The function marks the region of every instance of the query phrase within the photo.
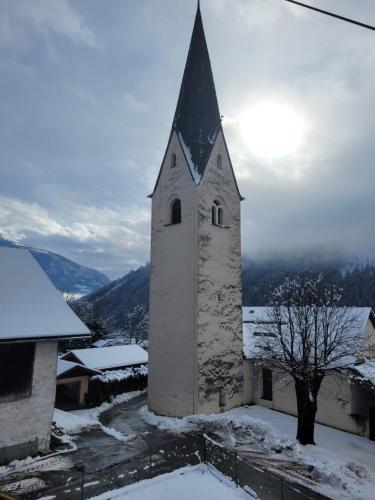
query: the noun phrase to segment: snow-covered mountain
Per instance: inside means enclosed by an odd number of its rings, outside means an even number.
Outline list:
[[[59,291],[69,294],[80,295],[85,295],[108,284],[110,281],[106,275],[94,269],[82,266],[58,254],[49,251],[36,248],[26,244],[21,244],[5,239],[0,236],[0,247],[11,247],[28,249],[49,277],[52,282]]]

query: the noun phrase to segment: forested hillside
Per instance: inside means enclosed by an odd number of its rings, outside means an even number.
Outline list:
[[[271,290],[281,283],[285,276],[291,276],[310,271],[317,273],[322,273],[326,282],[334,283],[342,289],[342,302],[346,305],[375,307],[375,265],[371,263],[351,263],[336,259],[329,259],[304,257],[286,259],[277,258],[264,261],[244,259],[243,264],[243,305],[266,305]],[[105,286],[72,304],[73,308],[84,321],[99,320],[109,331],[120,330],[124,327],[124,319],[127,311],[131,311],[138,303],[148,307],[149,284],[150,266],[146,265]]]

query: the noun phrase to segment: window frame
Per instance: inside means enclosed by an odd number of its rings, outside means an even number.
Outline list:
[[[215,199],[212,203],[211,212],[211,221],[212,225],[224,228],[225,227],[224,222],[224,209],[223,205],[219,200]]]
[[[182,221],[182,206],[181,201],[179,198],[175,198],[172,202],[170,208],[170,225],[180,224]],[[176,209],[175,207],[177,203],[179,204],[179,208]],[[176,213],[177,215],[178,213],[177,218],[176,217]]]
[[[217,210],[217,225],[224,227],[224,212],[222,206],[219,206]]]
[[[217,212],[216,207],[213,203],[211,210],[211,219],[212,225],[218,225],[216,224],[216,220]]]
[[[174,153],[171,153],[170,158],[170,168],[176,168],[177,164],[177,157],[176,153],[172,152]]]
[[[216,161],[216,165],[219,170],[222,170],[223,168],[223,158],[221,154],[219,154],[221,153],[217,154]]]
[[[10,343],[0,343],[0,403],[16,401],[31,397],[32,391],[36,353],[36,342],[14,342]]]

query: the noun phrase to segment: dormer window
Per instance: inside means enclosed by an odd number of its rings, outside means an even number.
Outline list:
[[[219,154],[217,156],[217,168],[221,170],[222,168],[222,156],[223,155]]]
[[[175,153],[172,153],[170,157],[170,164],[171,168],[175,168],[177,164],[177,160],[176,155]]]
[[[171,224],[176,224],[181,223],[181,202],[179,199],[175,199],[177,200],[174,200],[171,206]]]

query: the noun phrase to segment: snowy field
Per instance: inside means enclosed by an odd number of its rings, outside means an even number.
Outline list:
[[[202,465],[191,467],[187,467],[147,480],[142,481],[138,483],[94,497],[90,500],[109,500],[113,499],[120,500],[177,500],[249,500],[256,497],[249,494],[242,489],[237,487],[232,481],[210,467]]]
[[[199,415],[189,416],[181,419],[155,416],[144,408],[142,412],[145,420],[150,424],[155,425],[160,429],[175,432],[187,432],[197,430],[216,434],[226,446],[235,448],[251,461],[251,454],[255,452],[257,460],[263,460],[267,467],[287,472],[305,484],[314,486],[320,492],[332,498],[364,500],[373,500],[375,496],[375,443],[365,438],[317,424],[315,430],[316,446],[302,446],[296,440],[297,418],[259,406],[249,406],[235,409],[218,415]],[[299,469],[298,464],[304,465]]]

